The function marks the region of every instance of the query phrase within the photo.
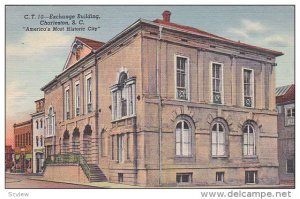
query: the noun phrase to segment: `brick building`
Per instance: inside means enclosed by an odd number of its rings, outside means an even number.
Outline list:
[[[278,113],[278,119],[277,123],[278,129],[278,149],[279,171],[279,178],[282,183],[287,182],[294,182],[295,178],[295,85],[289,85],[276,88],[276,101]]]
[[[32,142],[33,142],[33,169],[33,173],[41,173],[43,169],[44,159],[45,161],[44,154],[44,135],[45,123],[44,119],[45,115],[44,110],[44,102],[45,102],[44,98],[35,101],[36,107],[36,112],[31,114],[32,118],[33,138]]]
[[[32,120],[30,120],[23,122],[14,124],[14,128],[15,148],[15,156],[16,168],[16,172],[27,173],[32,173]]]
[[[170,11],[164,11],[162,20],[158,19],[151,21],[140,19],[104,44],[100,42],[76,37],[63,72],[42,88],[45,93],[46,127],[48,133],[45,144],[52,147],[52,154],[56,154],[47,167],[45,176],[77,180],[86,180],[83,173],[91,180],[98,175],[100,180],[146,186],[216,185],[278,184],[277,117],[275,98],[275,58],[283,53],[234,41],[214,35],[198,29],[173,23]],[[74,165],[69,166],[69,173],[65,172],[69,164],[62,165],[66,160],[63,155],[72,152],[83,156],[88,164],[79,163],[83,171],[80,178],[72,176]]]

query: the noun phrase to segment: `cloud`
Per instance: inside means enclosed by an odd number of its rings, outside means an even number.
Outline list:
[[[59,50],[59,49],[69,47],[71,43],[73,38],[64,34],[60,32],[27,32],[20,40],[10,43],[8,43],[6,49],[6,53],[8,57],[13,57],[18,56],[26,58],[31,57],[43,55],[49,51],[53,52]]]
[[[247,19],[243,19],[239,27],[230,28],[229,27],[228,32],[236,35],[243,38],[249,38],[251,35],[262,34],[266,32],[267,32],[268,28],[265,25],[258,21],[254,21]]]
[[[292,44],[293,44],[293,38],[286,35],[282,35],[276,34],[275,35],[271,35],[265,38],[264,41],[266,44],[266,45],[274,47],[286,47]]]

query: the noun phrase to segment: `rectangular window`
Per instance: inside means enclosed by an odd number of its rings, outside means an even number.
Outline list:
[[[118,105],[117,100],[118,102],[117,97],[117,92],[113,92],[112,95],[112,101],[113,99],[112,104],[112,110],[113,120],[119,119],[118,118],[117,112],[118,110],[117,103]]]
[[[91,77],[89,77],[88,79],[87,77],[86,83],[86,87],[87,101],[86,99],[87,103],[87,111],[88,113],[92,112],[92,86]]]
[[[295,125],[295,108],[293,107],[291,108],[286,108],[285,115],[285,125],[287,126],[291,126]]]
[[[69,91],[68,87],[65,91],[65,118],[66,120],[70,119],[70,102],[69,95]]]
[[[257,182],[257,171],[246,171],[245,174],[245,183],[248,184],[256,184]]]
[[[192,173],[177,173],[176,176],[176,181],[178,184],[187,183],[192,183]]]
[[[184,57],[181,57],[177,56],[176,59],[176,99],[183,100],[188,100],[188,78],[188,59]]]
[[[114,160],[114,137],[112,134],[111,139],[111,159]]]
[[[223,76],[222,65],[217,63],[212,63],[212,96],[213,98],[212,102],[216,104],[222,104],[223,92]]]
[[[43,145],[43,136],[41,135],[40,140],[40,144],[42,148]]]
[[[254,85],[253,78],[254,80],[253,74],[253,70],[249,69],[244,69],[243,72],[243,84],[244,106],[247,107],[253,107],[254,97],[253,99],[254,89]]]
[[[78,81],[76,84],[75,82],[75,115],[78,116],[80,115],[80,85]]]
[[[124,134],[120,134],[122,135],[117,135],[117,159],[119,163],[122,163],[124,160]]]
[[[123,173],[118,173],[118,182],[121,183],[123,182]]]
[[[39,144],[39,138],[40,137],[36,136],[36,145],[38,148]]]
[[[294,159],[288,159],[286,162],[286,169],[287,173],[295,173],[295,164]]]
[[[216,181],[219,182],[224,182],[224,172],[216,172]]]

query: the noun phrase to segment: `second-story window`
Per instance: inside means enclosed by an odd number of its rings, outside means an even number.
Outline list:
[[[56,135],[55,134],[55,115],[53,107],[50,107],[48,113],[47,117],[46,115],[47,127],[47,135],[48,137]]]
[[[92,81],[91,76],[88,76],[86,79],[86,95],[87,109],[87,113],[93,112],[92,111]]]
[[[184,57],[176,56],[176,99],[183,100],[188,100],[188,62],[188,58]]]
[[[66,120],[70,119],[70,102],[69,93],[69,89],[68,87],[65,91],[65,118]]]
[[[127,73],[123,72],[119,75],[119,83],[111,87],[112,95],[112,116],[113,120],[115,120],[130,116],[133,116],[135,113],[135,79],[133,78],[128,78]]]
[[[78,116],[80,115],[80,86],[79,82],[76,82],[75,85],[75,115]]]
[[[40,137],[36,136],[36,145],[38,148],[39,144],[39,138]]]
[[[253,83],[254,79],[253,74],[253,70],[249,69],[244,69],[243,72],[243,88],[244,92],[243,93],[244,97],[243,102],[244,100],[244,106],[247,107],[253,107],[253,106],[254,98],[253,100],[254,91],[253,87],[254,85]]]
[[[222,64],[216,63],[212,63],[212,102],[216,104],[222,104],[223,102],[222,97],[223,99],[223,73]]]
[[[285,111],[285,126],[291,126],[295,125],[295,107],[288,107],[290,108],[286,108]]]

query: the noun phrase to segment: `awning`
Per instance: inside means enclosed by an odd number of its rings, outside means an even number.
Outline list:
[[[32,154],[26,154],[25,158],[28,159],[32,159]]]

